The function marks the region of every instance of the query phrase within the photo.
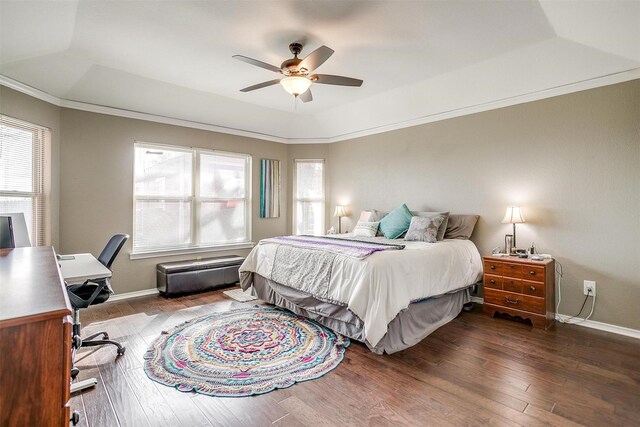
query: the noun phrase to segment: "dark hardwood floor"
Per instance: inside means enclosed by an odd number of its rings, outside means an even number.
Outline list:
[[[480,309],[465,313],[412,348],[393,355],[377,356],[360,343],[352,342],[340,367],[320,378],[262,395],[243,398],[218,398],[178,391],[149,380],[142,368],[142,357],[149,344],[164,330],[197,316],[247,305],[226,298],[220,290],[209,293],[166,300],[158,296],[144,297],[98,305],[82,311],[83,335],[104,330],[127,347],[126,354],[118,360],[113,347],[82,349],[75,362],[81,370],[80,379],[96,377],[99,385],[72,397],[72,407],[82,412],[82,426],[245,426],[414,425],[562,425],[618,426],[639,424],[640,416],[640,340],[575,326],[558,325],[548,332],[503,319],[491,319],[481,314]]]

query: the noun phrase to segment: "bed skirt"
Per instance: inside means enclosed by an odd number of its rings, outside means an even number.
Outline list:
[[[255,273],[252,273],[252,292],[255,296],[267,302],[286,309],[305,317],[313,319],[335,331],[355,340],[362,342],[375,354],[392,353],[400,351],[416,344],[437,329],[457,317],[466,303],[470,302],[470,287],[462,290],[410,304],[407,308],[398,314],[388,325],[387,333],[375,346],[371,346],[364,338],[363,322],[345,306],[333,304],[321,301],[308,294],[280,284]]]

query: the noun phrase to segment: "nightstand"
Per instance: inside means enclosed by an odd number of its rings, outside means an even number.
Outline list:
[[[534,327],[548,328],[555,321],[555,261],[551,259],[536,261],[514,257],[502,257],[484,256],[484,297],[483,312],[492,317],[497,313],[504,313],[530,320]]]

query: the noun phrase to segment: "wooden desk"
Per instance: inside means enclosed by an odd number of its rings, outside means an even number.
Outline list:
[[[0,250],[0,359],[0,426],[69,426],[70,415],[71,323],[71,307],[52,247],[29,247]]]

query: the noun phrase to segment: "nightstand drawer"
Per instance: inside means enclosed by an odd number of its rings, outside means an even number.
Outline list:
[[[545,297],[545,284],[540,282],[524,280],[522,282],[522,293],[533,296],[541,297]]]
[[[502,275],[503,268],[502,267],[502,263],[493,261],[485,260],[484,263],[484,271],[486,274],[497,275],[499,276]]]
[[[530,265],[528,266],[522,266],[522,278],[526,280],[530,280],[534,281],[543,282],[545,281],[545,268],[541,266],[534,266]]]
[[[545,300],[542,298],[491,289],[485,289],[484,301],[487,303],[538,314],[546,314],[545,304]]]
[[[502,280],[502,290],[517,293],[522,293],[522,280],[508,277],[504,277]]]
[[[522,267],[520,264],[512,263],[505,263],[502,267],[502,275],[506,277],[518,278],[522,278]]]
[[[501,290],[502,288],[502,278],[499,276],[495,276],[487,274],[484,277],[484,281],[483,283],[485,288],[492,288]]]

